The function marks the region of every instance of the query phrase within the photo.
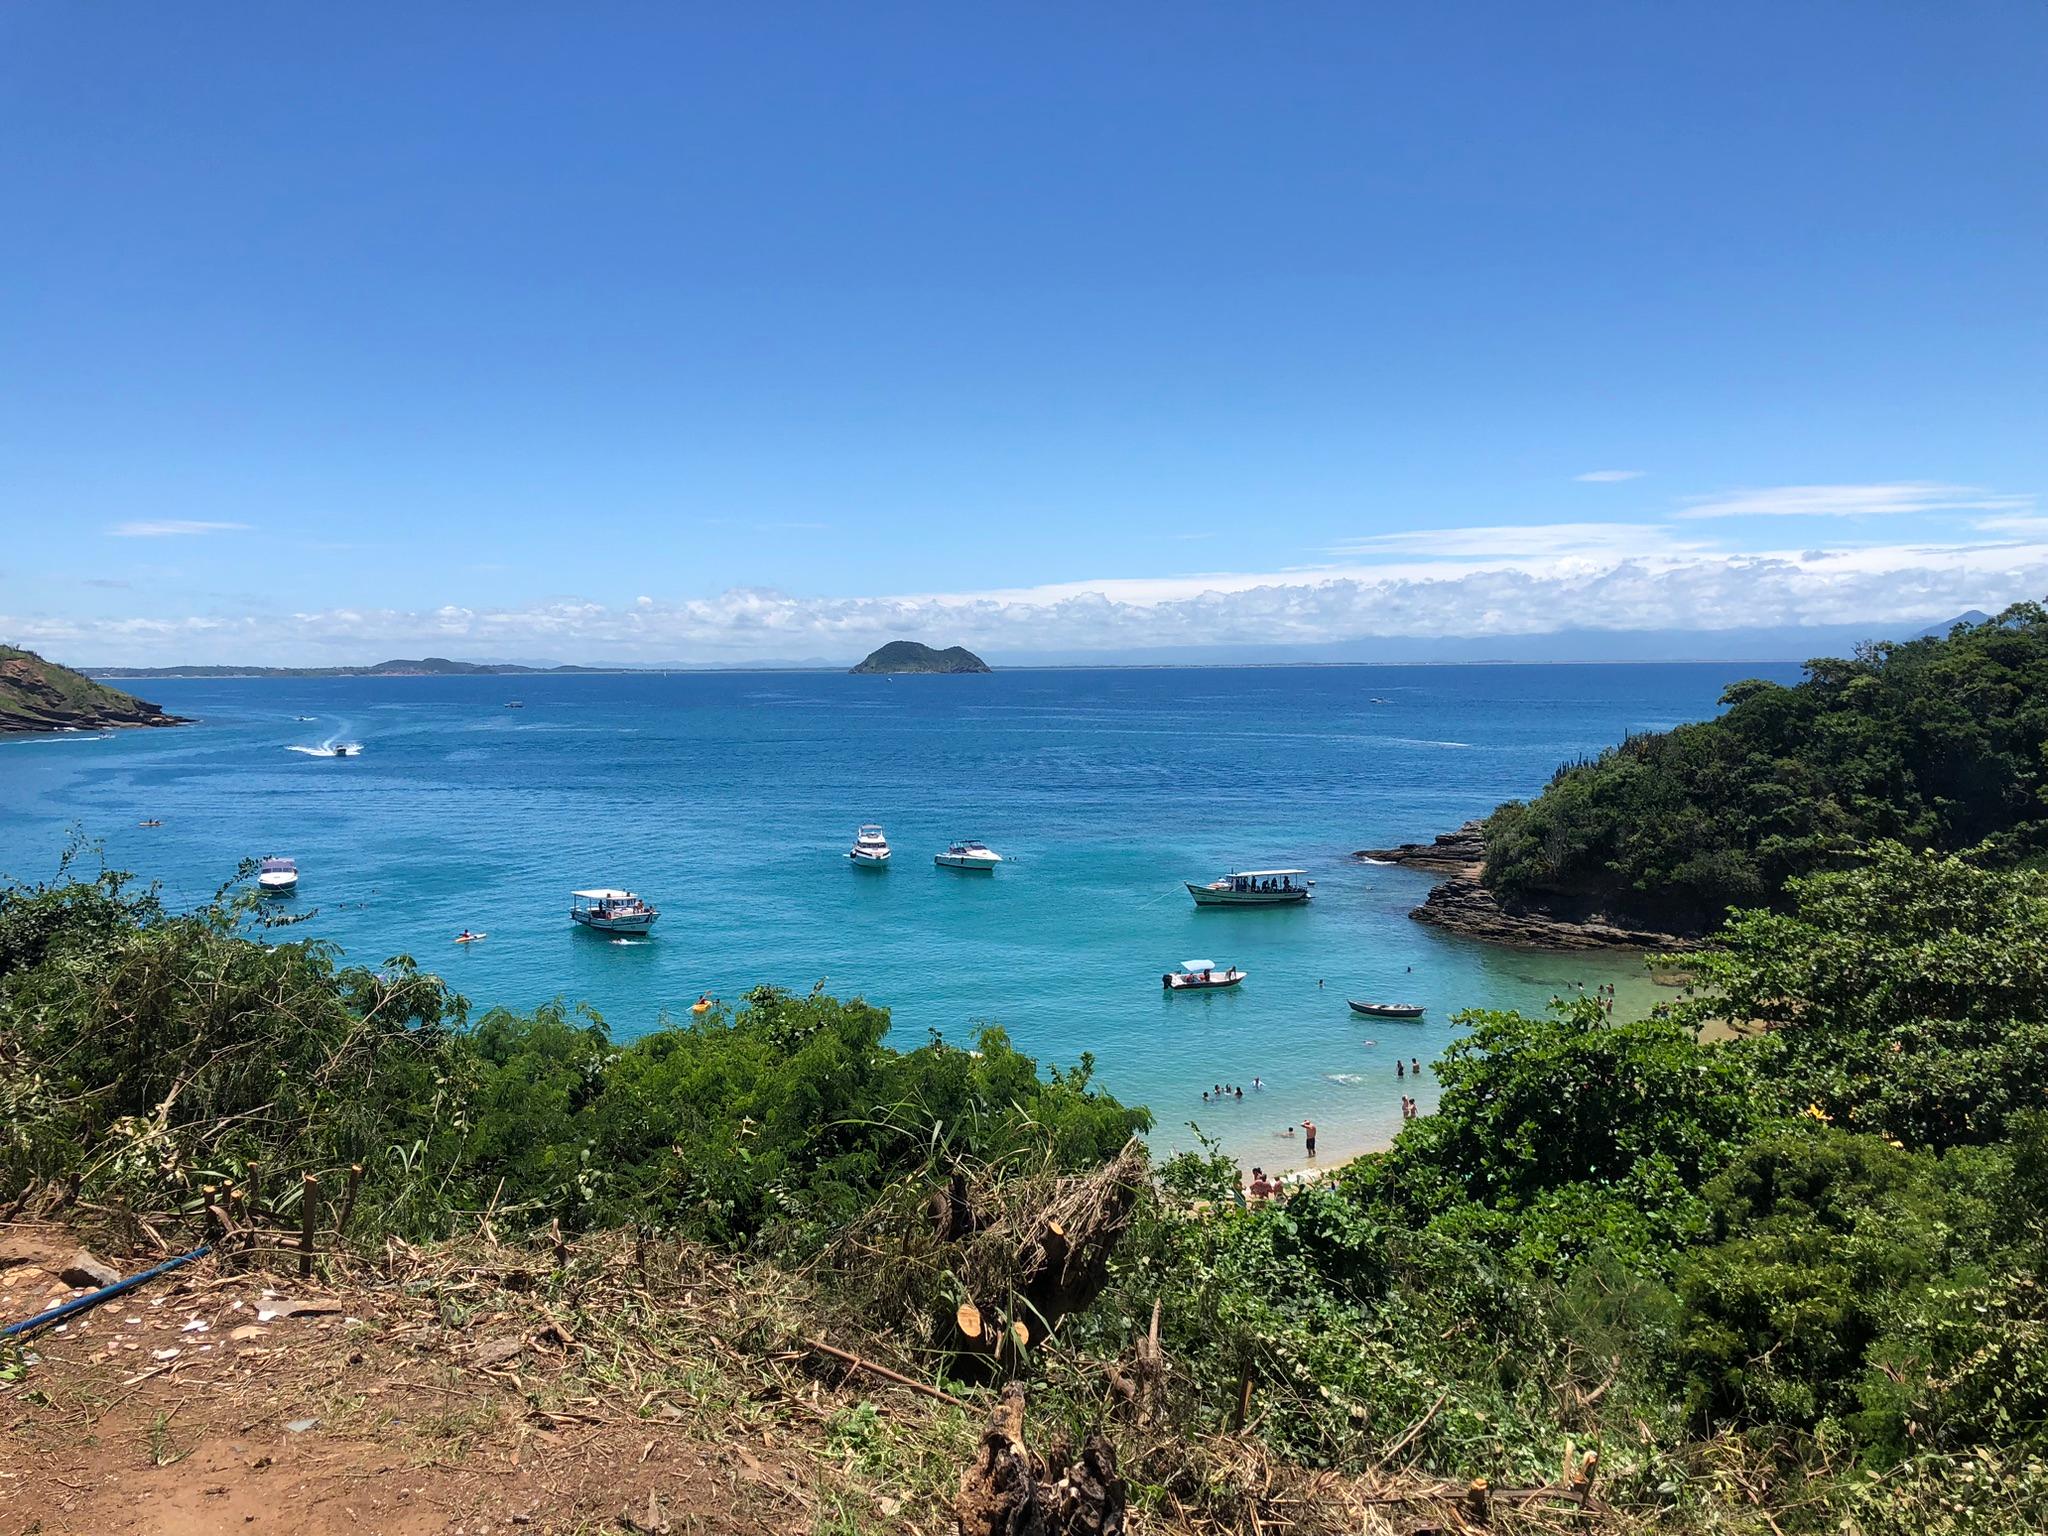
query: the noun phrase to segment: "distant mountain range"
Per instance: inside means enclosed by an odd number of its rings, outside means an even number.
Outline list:
[[[142,668],[124,667],[97,667],[82,669],[94,677],[120,679],[173,678],[467,676],[484,675],[526,675],[560,673],[603,673],[622,669],[564,664],[544,667],[507,663],[462,662],[438,657],[395,659],[368,666],[348,667],[280,667],[207,665]]]
[[[1020,649],[994,652],[994,664],[1003,667],[1140,667],[1338,664],[1612,663],[1639,662],[1797,663],[1819,656],[1846,654],[1861,642],[1945,636],[1956,624],[1985,622],[1992,616],[1974,609],[1943,623],[1922,628],[1911,623],[1765,627],[1721,630],[1563,630],[1541,635],[1474,637],[1369,637],[1301,645],[1222,644],[1161,649]],[[354,677],[536,675],[595,673],[839,671],[847,662],[825,658],[773,659],[750,662],[630,662],[599,666],[542,662],[462,661],[431,657],[389,660],[372,666],[288,667],[197,665],[157,667],[87,667],[79,670],[98,678]],[[957,646],[943,653],[921,645],[916,650],[933,657],[964,656],[980,669],[983,659]],[[853,670],[890,671],[892,667],[870,665],[891,648],[885,646]],[[944,665],[903,670],[957,670]]]

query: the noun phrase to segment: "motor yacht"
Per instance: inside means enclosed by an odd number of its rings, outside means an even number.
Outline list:
[[[941,867],[973,871],[991,871],[1003,861],[1001,856],[981,842],[972,840],[961,840],[953,843],[944,851],[933,856],[935,864]]]

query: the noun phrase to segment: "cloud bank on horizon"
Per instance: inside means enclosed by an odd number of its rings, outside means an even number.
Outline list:
[[[1530,637],[1566,630],[1691,631],[1940,621],[1971,607],[1991,609],[2048,594],[2048,518],[2032,515],[2032,498],[1928,481],[1859,486],[1793,486],[1690,499],[1661,522],[1582,522],[1408,530],[1354,539],[1328,550],[1324,563],[1271,572],[1206,572],[1083,580],[1015,589],[870,596],[808,596],[749,586],[701,598],[567,598],[499,608],[446,605],[427,610],[340,606],[305,613],[222,613],[96,618],[0,613],[0,635],[90,664],[370,661],[394,654],[541,655],[588,663],[725,662],[852,658],[891,638],[914,638],[1002,654],[1168,652],[1189,647],[1323,644],[1372,638]],[[1825,518],[1837,534],[1848,519],[1913,513],[1948,521],[1926,538],[1796,549],[1746,548],[1700,531],[1705,520]]]

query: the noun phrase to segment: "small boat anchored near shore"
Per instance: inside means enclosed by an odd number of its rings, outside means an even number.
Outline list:
[[[261,860],[258,866],[257,880],[259,891],[264,895],[281,897],[295,894],[299,876],[295,860],[287,857],[271,857]]]
[[[936,866],[962,870],[992,872],[996,866],[1003,862],[1001,856],[981,842],[973,840],[959,840],[943,852],[933,856]]]
[[[569,915],[574,922],[596,931],[615,933],[647,933],[659,915],[658,911],[630,891],[606,888],[572,891],[572,904]]]
[[[877,824],[864,824],[857,829],[855,841],[847,856],[858,867],[878,868],[886,865],[891,853],[883,828]]]
[[[1307,871],[1300,869],[1233,871],[1205,885],[1185,882],[1187,889],[1198,906],[1267,906],[1304,904],[1310,899],[1314,882],[1306,878]]]
[[[1355,1013],[1365,1016],[1378,1018],[1411,1020],[1421,1018],[1425,1012],[1424,1006],[1402,1003],[1377,1003],[1354,1000],[1347,1000],[1348,1007]]]
[[[1208,990],[1235,987],[1245,979],[1246,973],[1233,967],[1218,968],[1213,961],[1205,959],[1184,960],[1179,971],[1163,973],[1162,984],[1167,991],[1192,990]]]

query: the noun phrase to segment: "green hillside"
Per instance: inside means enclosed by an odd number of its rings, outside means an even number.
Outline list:
[[[70,669],[48,661],[32,651],[0,644],[0,732],[23,732],[114,727],[169,725],[187,723],[162,711],[158,706],[92,680]]]
[[[1726,689],[1719,719],[1631,737],[1594,759],[1564,766],[1535,801],[1503,805],[1486,823],[1486,884],[1504,901],[1567,917],[1597,914],[1689,935],[1711,930],[1732,905],[1774,905],[1794,876],[1845,864],[1862,844],[1882,838],[1944,852],[1983,847],[1980,858],[1996,864],[2034,859],[2048,842],[2048,611],[2031,602],[1942,635],[1868,646],[1852,658],[1812,660],[1797,686],[1745,680]]]
[[[944,674],[989,673],[992,669],[976,655],[962,647],[957,646],[941,651],[916,642],[898,641],[888,643],[874,651],[851,671],[857,674]]]

